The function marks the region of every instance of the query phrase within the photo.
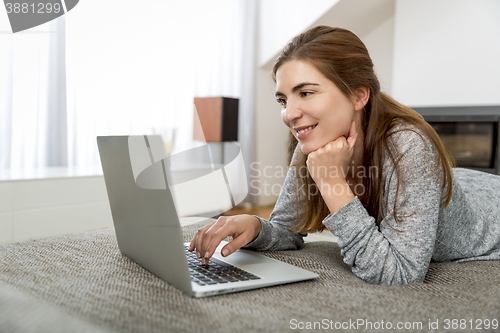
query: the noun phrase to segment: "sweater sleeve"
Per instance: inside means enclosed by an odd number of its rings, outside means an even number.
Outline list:
[[[245,246],[246,249],[265,250],[281,250],[298,249],[302,247],[303,243],[303,237],[307,236],[307,233],[297,233],[292,230],[292,226],[296,223],[297,217],[301,218],[302,214],[297,203],[296,195],[297,191],[295,177],[296,179],[296,168],[292,165],[288,170],[286,177],[273,211],[270,216],[269,220],[256,216],[260,221],[262,225],[262,229],[257,238]],[[299,148],[296,148],[292,161],[296,160]]]
[[[393,133],[389,140],[397,147],[400,170],[400,186],[396,206],[401,222],[397,223],[392,214],[396,196],[398,177],[391,159],[386,158],[383,173],[385,212],[378,230],[374,216],[370,216],[357,197],[351,201],[334,214],[329,214],[322,223],[335,235],[339,237],[338,242],[345,263],[351,266],[354,274],[367,282],[377,284],[403,284],[423,281],[427,272],[435,244],[441,200],[442,168],[435,169],[438,162],[435,148],[431,141],[411,129]]]

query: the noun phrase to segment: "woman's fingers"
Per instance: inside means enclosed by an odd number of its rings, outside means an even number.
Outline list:
[[[230,217],[221,216],[215,221],[199,229],[193,238],[191,242],[189,247],[189,251],[196,250],[197,257],[201,259],[203,264],[208,263],[209,258],[212,256],[220,242],[226,237],[231,235],[233,231],[231,227],[226,226],[227,221]]]
[[[222,240],[229,236],[233,236],[233,242],[237,235],[237,226],[235,222],[231,218],[227,218],[224,223],[219,229],[215,230],[211,233],[207,232],[209,237],[205,237],[205,240],[202,251],[203,255],[202,260],[203,265],[209,262],[208,261],[214,253],[217,248]]]
[[[199,228],[192,240],[188,249],[191,252],[196,249],[197,254],[198,258],[201,258],[201,254],[198,249],[200,248],[200,245],[202,241],[206,231],[216,223],[219,221],[217,220],[212,222],[201,228]]]
[[[199,229],[191,241],[189,246],[188,251],[192,252],[192,251],[196,249],[196,245],[198,240],[198,236],[202,235],[203,231],[208,229],[211,225],[215,223],[216,221],[213,222]]]
[[[197,238],[196,247],[197,257],[202,259],[202,262],[204,262],[203,258],[205,257],[207,250],[208,244],[210,243],[213,233],[217,230],[222,227],[225,222],[226,217],[220,216],[216,221],[205,227],[198,230],[197,234]]]
[[[221,241],[230,235],[234,239],[223,248],[223,256],[227,256],[243,246],[249,243],[253,238],[257,236],[261,228],[259,220],[252,216],[248,215],[238,215],[229,217],[223,216],[206,226],[199,229],[189,245],[189,251],[196,250],[198,258],[201,258],[203,264],[207,264],[209,259],[214,253]]]
[[[358,135],[356,130],[356,126],[354,120],[351,124],[348,135],[347,142],[348,145],[350,150],[352,150],[356,142]]]
[[[230,242],[223,247],[221,251],[222,256],[225,257],[233,253],[237,250],[249,243],[252,239],[252,238],[249,232],[244,232],[236,237]]]

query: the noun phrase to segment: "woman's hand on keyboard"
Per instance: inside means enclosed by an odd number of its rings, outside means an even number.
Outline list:
[[[231,235],[233,240],[223,247],[221,253],[224,258],[234,252],[243,246],[249,243],[259,235],[262,227],[260,221],[254,216],[243,214],[245,215],[225,216],[221,216],[215,221],[199,229],[191,242],[188,250],[191,252],[196,249],[197,257],[202,259],[202,264],[207,264],[209,260],[222,240]]]

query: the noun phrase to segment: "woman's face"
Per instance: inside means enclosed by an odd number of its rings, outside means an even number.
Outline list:
[[[304,61],[296,60],[289,60],[279,67],[276,74],[276,99],[282,106],[282,118],[293,134],[298,139],[302,152],[306,155],[323,147],[328,143],[335,140],[341,136],[347,137],[351,123],[357,114],[357,105],[342,93],[340,89],[313,66]]]

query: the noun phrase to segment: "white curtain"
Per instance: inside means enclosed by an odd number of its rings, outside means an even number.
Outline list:
[[[245,125],[240,126],[240,141],[247,166],[253,160],[253,96],[255,0],[226,0],[152,1],[140,3],[131,0],[87,1],[78,2],[77,7],[62,17],[40,27],[53,33],[3,35],[0,51],[1,71],[1,168],[25,168],[51,166],[90,167],[99,165],[96,141],[98,135],[169,133],[171,128],[178,128],[174,151],[181,151],[192,147],[193,96],[223,96],[240,98],[240,117]]]
[[[33,29],[28,32],[15,34],[1,33],[0,38],[0,168],[6,168],[15,170],[51,166],[67,166],[67,140],[64,47],[64,17],[41,26]],[[2,30],[6,27],[2,21]]]

